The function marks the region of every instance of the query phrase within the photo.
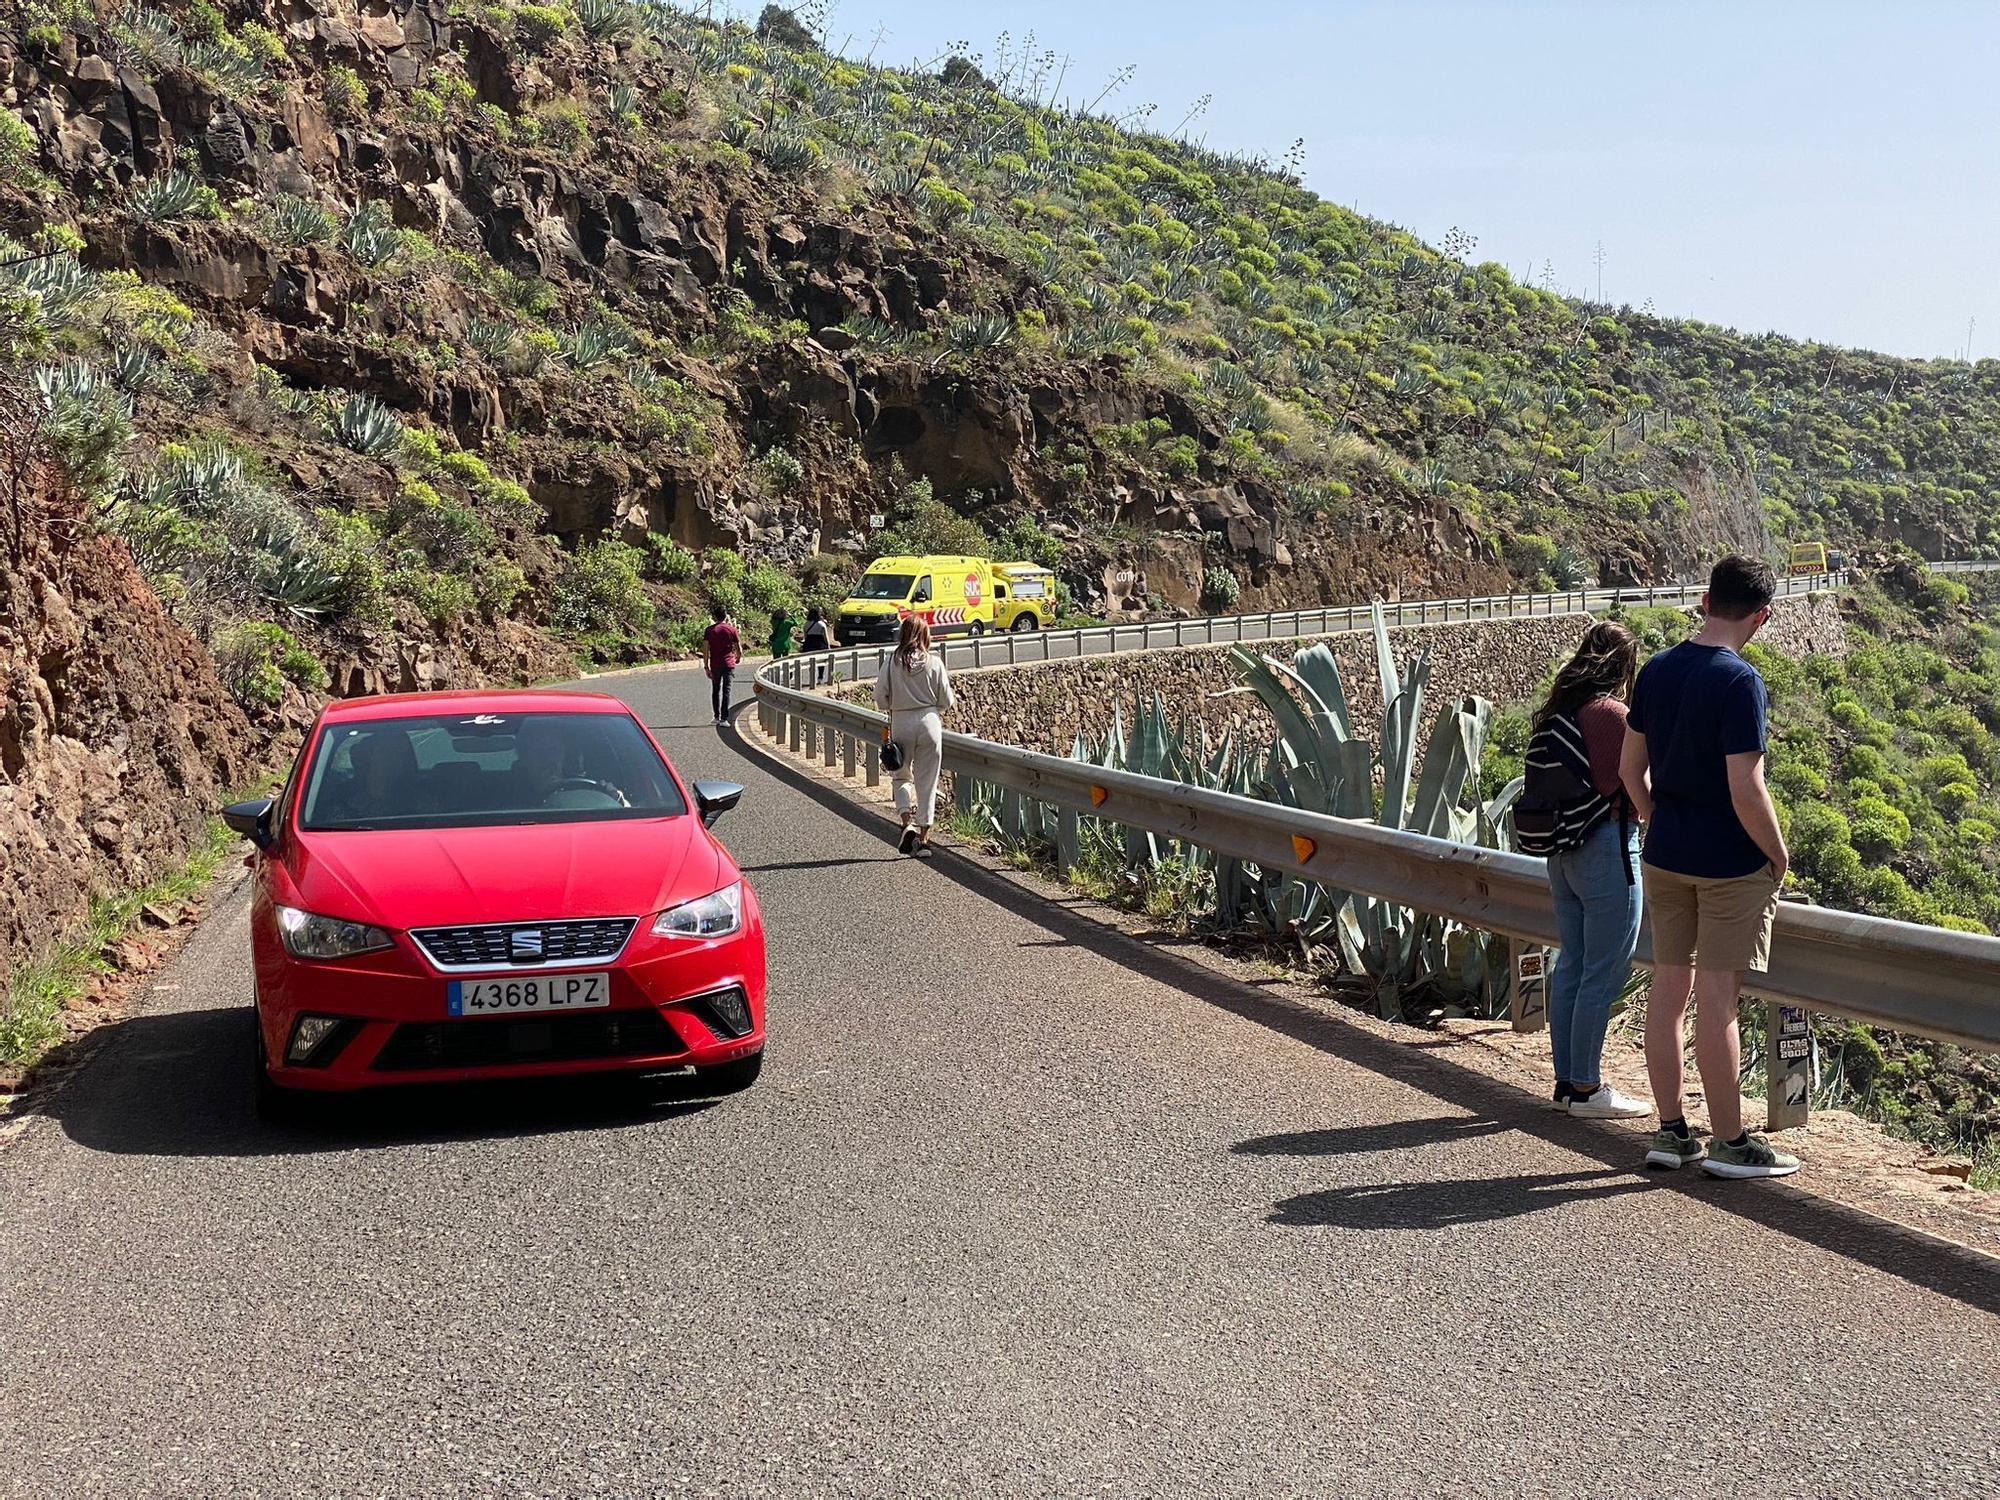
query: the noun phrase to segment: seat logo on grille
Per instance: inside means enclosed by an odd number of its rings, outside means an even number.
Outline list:
[[[509,955],[511,960],[517,962],[541,959],[544,955],[544,933],[538,929],[519,929],[509,932]]]

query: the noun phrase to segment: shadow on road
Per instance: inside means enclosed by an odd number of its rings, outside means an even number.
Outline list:
[[[1615,1168],[1556,1174],[1529,1174],[1497,1179],[1359,1185],[1309,1192],[1277,1203],[1268,1222],[1291,1226],[1337,1227],[1367,1230],[1399,1229],[1436,1230],[1515,1217],[1576,1202],[1647,1190],[1646,1184]]]
[[[762,865],[745,865],[739,867],[742,873],[749,874],[819,870],[859,866],[901,863],[904,857],[894,852],[886,855],[872,858],[851,858],[770,862]]]
[[[1234,1154],[1265,1156],[1306,1156],[1355,1154],[1380,1151],[1399,1151],[1502,1133],[1514,1127],[1480,1116],[1447,1116],[1359,1126],[1297,1132],[1261,1137],[1241,1142],[1231,1148]]]
[[[1047,898],[945,847],[931,866],[937,875],[1032,922],[1061,942],[1091,951],[1131,971],[1437,1099],[1602,1163],[1610,1172],[1628,1174],[1635,1190],[1682,1193],[1713,1208],[2000,1316],[2000,1272],[1987,1257],[1779,1182],[1725,1182],[1699,1174],[1640,1177],[1640,1142],[1628,1131],[1547,1111],[1540,1099],[1432,1051],[1373,1034],[1336,1012],[1271,993],[1074,911],[1064,900]],[[859,829],[880,834],[884,821],[875,811],[778,757],[751,750],[734,730],[724,741],[747,761]],[[1474,1192],[1478,1183],[1441,1185],[1439,1192]]]
[[[280,1126],[263,1121],[255,1113],[248,1058],[248,1012],[240,1007],[133,1016],[106,1029],[91,1061],[49,1098],[43,1109],[76,1143],[92,1150],[118,1154],[233,1157],[293,1155],[398,1145],[629,1127],[704,1110],[715,1101],[701,1095],[691,1076],[636,1077],[617,1075],[466,1085],[406,1086],[315,1101],[300,1124]]]

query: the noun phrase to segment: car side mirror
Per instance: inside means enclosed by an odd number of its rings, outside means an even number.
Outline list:
[[[721,781],[696,781],[692,787],[703,827],[711,827],[721,815],[737,806],[745,790],[740,784]]]
[[[223,808],[221,815],[225,823],[232,831],[248,839],[260,849],[269,848],[275,840],[272,830],[272,817],[275,805],[270,798],[239,802]]]

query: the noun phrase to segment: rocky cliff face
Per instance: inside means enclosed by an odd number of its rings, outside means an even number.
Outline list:
[[[0,36],[0,101],[30,125],[45,186],[0,183],[0,225],[25,242],[54,220],[74,227],[87,269],[128,274],[193,311],[206,398],[137,392],[141,440],[217,436],[255,460],[299,509],[367,520],[391,583],[383,612],[323,617],[310,635],[337,691],[543,676],[562,659],[542,642],[565,625],[549,602],[577,546],[601,540],[725,548],[790,567],[865,550],[871,525],[914,480],[995,530],[1032,516],[1056,538],[1076,602],[1106,612],[1195,607],[1208,571],[1227,567],[1246,607],[1393,589],[1412,594],[1501,584],[1494,548],[1454,507],[1359,499],[1337,528],[1290,517],[1276,487],[1221,462],[1227,432],[1211,409],[1122,353],[979,352],[977,326],[1038,327],[1055,294],[983,242],[836,169],[806,178],[717,140],[689,60],[665,43],[571,31],[539,49],[509,7],[486,12],[425,0],[239,0],[38,30],[25,8]],[[396,454],[357,458],[298,412],[375,398],[446,451],[473,454],[527,493],[532,509],[484,515],[521,583],[449,609],[401,564]],[[180,171],[213,192],[208,208],[169,216],[134,209],[139,193]],[[1189,442],[1178,479],[1124,455],[1116,434]],[[215,60],[235,48],[258,52],[264,77],[252,87]],[[379,214],[387,257],[355,249],[348,229]],[[698,611],[653,581],[660,625]],[[571,338],[613,330],[613,353],[587,362]],[[428,471],[422,481],[456,504],[455,484]],[[661,633],[622,649],[657,655]],[[866,345],[842,325],[882,331]]]
[[[121,545],[91,531],[38,448],[33,422],[19,396],[0,403],[0,867],[0,972],[26,953],[42,948],[81,914],[93,889],[140,884],[158,873],[188,845],[224,792],[252,775],[261,758],[261,741],[219,682],[210,659],[188,632],[167,617]]]

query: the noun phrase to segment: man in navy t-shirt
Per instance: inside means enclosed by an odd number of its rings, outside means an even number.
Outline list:
[[[1703,603],[1705,625],[1693,639],[1651,658],[1637,677],[1628,721],[1620,775],[1646,828],[1643,865],[1645,901],[1651,923],[1654,965],[1646,1028],[1647,1065],[1662,1124],[1646,1161],[1669,1169],[1697,1160],[1713,1175],[1741,1178],[1787,1175],[1800,1163],[1742,1128],[1737,1010],[1744,972],[1766,969],[1780,886],[1788,868],[1788,852],[1763,775],[1767,698],[1761,677],[1739,652],[1769,617],[1777,581],[1767,563],[1733,555],[1715,565]],[[1682,1027],[1691,992],[1696,1006],[1696,1054],[1714,1137],[1705,1152],[1685,1125]]]

